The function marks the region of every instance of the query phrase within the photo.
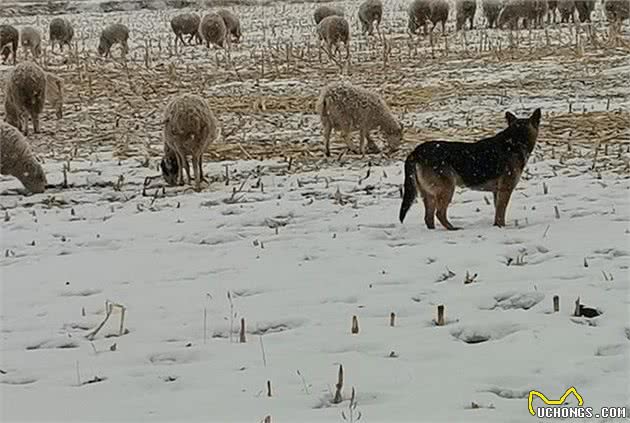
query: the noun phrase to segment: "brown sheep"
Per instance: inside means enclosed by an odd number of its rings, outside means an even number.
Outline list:
[[[100,35],[98,48],[97,49],[99,55],[107,57],[111,56],[111,47],[115,44],[120,44],[122,49],[122,56],[127,55],[128,49],[129,29],[124,24],[116,23],[110,25],[103,29]]]
[[[74,36],[74,30],[71,23],[66,19],[57,17],[52,19],[49,25],[49,37],[51,45],[52,50],[54,53],[55,44],[57,43],[63,52],[64,45],[67,45],[70,49],[71,45],[71,42]]]
[[[242,36],[240,22],[238,17],[233,13],[229,10],[225,9],[221,9],[216,12],[223,18],[228,33],[233,37],[233,41],[238,44],[240,41]]]
[[[574,0],[559,0],[558,5],[558,9],[560,16],[560,23],[568,23],[570,18],[572,23],[575,23],[575,4]]]
[[[397,148],[402,140],[402,126],[391,112],[382,97],[369,90],[358,87],[346,82],[334,82],[322,88],[317,104],[317,111],[320,117],[323,128],[323,135],[326,155],[330,157],[330,138],[332,130],[340,131],[350,151],[355,151],[349,135],[353,131],[359,131],[360,139],[360,145],[359,150],[361,154],[365,154],[365,140],[368,140],[368,152],[378,152],[378,148],[370,136],[369,131],[378,128],[382,131],[389,146],[393,149]]]
[[[0,53],[3,58],[3,63],[8,59],[9,55],[13,55],[13,64],[16,65],[16,58],[19,41],[19,34],[18,30],[14,27],[10,25],[0,25]]]
[[[4,122],[0,122],[0,174],[14,176],[20,181],[27,190],[33,193],[43,193],[46,187],[47,181],[44,171],[41,165],[35,157],[27,141],[18,129]]]
[[[28,135],[28,116],[32,121],[34,132],[38,133],[40,128],[39,121],[39,116],[43,110],[46,99],[46,74],[38,65],[33,62],[26,61],[15,66],[8,76],[5,87],[5,120],[10,124],[16,127],[26,135]]]
[[[575,7],[578,12],[578,16],[581,23],[587,22],[591,22],[591,15],[595,7],[595,0],[575,0]]]
[[[35,28],[31,26],[27,26],[23,28],[22,27],[20,36],[21,40],[21,44],[26,57],[29,50],[34,58],[38,58],[41,54],[41,36],[40,31]]]
[[[502,0],[482,0],[482,6],[484,15],[487,19],[489,28],[493,28],[497,26],[498,18],[502,9],[503,5],[502,4]]]
[[[410,33],[415,34],[420,27],[423,27],[425,36],[428,32],[427,27],[427,21],[430,15],[430,5],[429,7],[430,0],[414,0],[410,5],[408,11],[408,29]]]
[[[361,23],[362,29],[362,34],[367,34],[372,35],[374,28],[374,22],[376,22],[376,26],[377,32],[380,37],[380,24],[383,13],[383,5],[381,0],[364,0],[359,7],[358,12],[358,17]]]
[[[178,40],[184,45],[191,43],[194,38],[197,42],[197,44],[201,44],[201,38],[198,31],[201,20],[198,14],[190,13],[182,13],[184,14],[179,14],[172,18],[170,23],[172,29],[175,34],[175,44],[177,45]],[[188,42],[186,43],[183,38],[183,35],[189,35]]]
[[[341,9],[334,7],[325,5],[321,5],[316,8],[314,12],[314,19],[316,26],[325,18],[332,15],[341,16],[345,16],[344,11]]]
[[[188,154],[192,156],[192,163],[196,190],[201,189],[201,182],[205,180],[203,173],[203,155],[209,144],[218,139],[220,135],[219,123],[205,100],[196,95],[184,94],[175,97],[168,103],[164,116],[163,138],[165,148],[164,157],[160,164],[163,176],[169,184],[184,185],[184,178],[183,174],[185,169],[190,184],[190,172],[187,159]]]
[[[61,119],[63,116],[64,90],[63,83],[63,79],[49,72],[45,72],[46,80],[46,101],[55,111],[57,119]]]
[[[321,20],[317,27],[317,31],[320,42],[325,42],[328,50],[328,53],[332,55],[340,52],[340,43],[343,42],[346,50],[346,59],[348,59],[350,55],[350,29],[347,20],[343,17],[335,15],[331,15]],[[333,45],[336,49],[336,53],[333,52]]]
[[[456,7],[456,31],[464,28],[466,21],[470,20],[470,29],[472,30],[474,27],[474,19],[476,11],[476,0],[457,0]]]
[[[229,37],[227,37],[227,29],[225,22],[221,16],[215,13],[209,13],[202,18],[199,29],[199,33],[209,49],[211,43],[223,48],[225,48],[229,42]]]

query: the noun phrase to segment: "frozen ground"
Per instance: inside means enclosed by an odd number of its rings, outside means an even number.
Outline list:
[[[208,192],[162,195],[160,188],[149,188],[146,198],[137,194],[144,178],[154,173],[130,161],[100,163],[100,176],[89,171],[89,162],[72,161],[68,184],[92,184],[86,188],[41,196],[4,195],[0,201],[7,210],[2,227],[2,413],[5,420],[106,421],[176,420],[257,422],[270,414],[274,421],[342,421],[340,413],[348,404],[330,405],[339,363],[345,370],[344,397],[355,387],[363,421],[531,421],[526,397],[530,388],[558,397],[568,386],[576,386],[587,406],[628,405],[628,383],[630,327],[628,320],[629,215],[628,178],[606,173],[598,179],[587,171],[591,162],[575,159],[561,165],[557,160],[535,161],[512,199],[507,229],[492,228],[492,208],[478,192],[457,193],[449,214],[462,231],[428,230],[421,225],[421,205],[413,207],[405,226],[396,222],[402,166],[334,168],[312,173],[283,176],[287,163],[235,163],[229,187],[220,181],[225,169],[213,164],[208,173],[217,180]],[[85,336],[103,320],[106,299],[127,306],[126,334],[119,338],[117,314],[91,342]],[[577,296],[583,303],[604,313],[593,319],[571,317]],[[446,326],[437,328],[433,323],[439,303],[446,306]],[[239,318],[246,319],[247,343],[236,343]],[[9,195],[19,184],[3,177],[0,188]],[[116,190],[105,186],[120,173],[128,176]],[[234,334],[231,342],[229,291],[233,300]],[[358,316],[360,334],[350,334],[352,315]],[[552,296],[560,295],[560,313],[552,313]],[[478,275],[472,284],[464,284],[466,272]],[[266,380],[272,382],[272,398],[266,397]],[[396,327],[389,327],[389,313],[396,313]],[[56,163],[46,168],[60,176]]]
[[[61,122],[47,108],[42,120],[42,132],[28,137],[33,148],[43,160],[51,186],[44,195],[23,196],[15,179],[0,176],[1,304],[0,408],[3,421],[179,421],[258,422],[271,415],[273,422],[340,422],[354,386],[363,422],[489,422],[534,421],[527,411],[527,393],[533,388],[554,399],[574,385],[588,406],[630,406],[630,310],[629,285],[630,245],[629,54],[627,21],[618,44],[608,37],[599,2],[592,27],[550,24],[547,29],[514,33],[482,29],[455,34],[452,16],[447,37],[409,39],[406,29],[406,0],[391,0],[382,21],[388,44],[358,35],[357,1],[334,2],[346,9],[353,29],[352,66],[341,70],[316,51],[310,4],[234,7],[244,27],[244,41],[231,52],[231,67],[224,52],[191,46],[175,52],[168,23],[175,10],[67,15],[78,31],[72,53],[46,53],[42,62],[65,81],[66,108]],[[403,158],[418,142],[431,139],[473,140],[501,128],[506,109],[521,115],[543,108],[543,123],[536,151],[512,200],[506,229],[493,228],[493,209],[482,193],[459,191],[450,210],[451,219],[462,231],[425,230],[420,205],[413,206],[404,225],[397,223]],[[320,87],[341,76],[380,92],[405,125],[405,143],[398,152],[362,158],[345,152],[342,143],[334,142],[332,159],[323,158],[320,127],[314,106]],[[162,150],[160,135],[163,106],[170,95],[188,90],[205,96],[221,121],[224,137],[208,149],[205,169],[213,184],[203,193],[161,187],[159,178],[153,179]],[[126,62],[95,57],[99,28],[118,20],[130,25],[132,49]],[[104,320],[106,300],[126,306],[124,336],[118,336],[120,316],[118,310],[91,342],[86,336]],[[4,22],[46,29],[51,16],[12,16]],[[593,319],[572,317],[576,297],[603,314]],[[343,404],[331,405],[339,364],[344,368]],[[438,328],[433,322],[438,304],[446,305],[446,325]],[[246,319],[247,343],[238,343],[240,319]],[[560,313],[552,313],[552,296],[560,295]],[[350,334],[353,315],[358,316],[359,334]],[[392,311],[396,316],[395,328],[388,325]],[[0,77],[11,67],[0,65]]]

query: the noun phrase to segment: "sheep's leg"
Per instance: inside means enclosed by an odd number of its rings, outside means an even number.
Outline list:
[[[183,166],[184,166],[181,154],[177,151],[176,150],[175,155],[178,167],[177,181],[177,185],[184,185],[183,172]]]
[[[347,146],[349,151],[351,152],[355,152],[355,149],[352,143],[351,136],[351,132],[348,130],[342,132],[342,137]]]
[[[362,129],[359,132],[359,141],[360,139],[359,147],[359,151],[361,155],[365,155],[365,145],[366,131]]]
[[[192,157],[192,161],[193,169],[195,184],[195,190],[200,192],[201,188],[200,171],[199,173],[200,168],[199,163],[200,163],[199,159],[198,154],[193,154]]]
[[[325,155],[330,158],[330,140],[332,129],[332,125],[331,127],[330,123],[325,120],[324,119],[323,126],[323,135],[325,147]]]
[[[202,153],[199,158],[199,173],[201,181],[204,182],[209,183],[208,179],[204,176],[203,167],[203,153]]]
[[[185,168],[185,170],[187,177],[188,184],[191,184],[191,179],[189,163],[187,159],[186,155],[182,155],[183,160],[183,164]],[[193,162],[193,167],[194,165],[194,160]]]
[[[39,118],[39,114],[35,113],[31,113],[31,118],[33,126],[34,133],[39,133],[40,131]]]

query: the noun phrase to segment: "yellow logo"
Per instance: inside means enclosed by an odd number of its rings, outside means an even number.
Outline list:
[[[535,412],[532,404],[534,396],[539,397],[545,404],[550,405],[562,405],[570,394],[574,395],[578,401],[578,405],[581,406],[583,405],[583,400],[581,396],[574,387],[570,387],[559,400],[552,400],[548,399],[545,395],[538,391],[533,390],[529,392],[528,401],[528,405],[530,414],[535,415]]]

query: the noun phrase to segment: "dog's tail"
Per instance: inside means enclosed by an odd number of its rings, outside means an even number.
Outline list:
[[[399,214],[399,219],[402,224],[407,213],[417,196],[417,190],[415,182],[416,178],[415,174],[416,170],[416,159],[415,151],[408,155],[404,165],[405,175],[404,183],[403,198]]]

